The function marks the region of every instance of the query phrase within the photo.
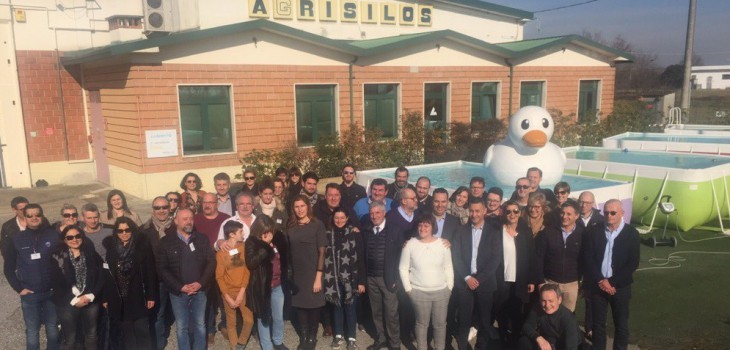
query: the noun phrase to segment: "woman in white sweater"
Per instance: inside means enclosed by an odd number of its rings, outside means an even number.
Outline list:
[[[445,346],[447,313],[449,300],[454,281],[453,269],[450,250],[442,239],[432,235],[436,229],[436,221],[432,214],[421,216],[417,221],[419,237],[410,239],[402,250],[399,268],[400,274],[404,289],[411,299],[415,311],[416,321],[415,330],[418,350],[428,350],[427,334],[429,325],[432,322],[433,328],[434,350],[443,350]]]

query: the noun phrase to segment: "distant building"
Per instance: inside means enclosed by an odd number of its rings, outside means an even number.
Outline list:
[[[725,89],[730,88],[730,65],[725,65],[721,66],[693,66],[691,70],[692,74],[691,78],[692,80],[694,89]]]
[[[322,136],[346,131],[351,123],[382,130],[386,138],[399,138],[401,117],[409,111],[421,112],[429,125],[507,117],[523,105],[539,105],[588,119],[611,113],[614,100],[615,64],[631,60],[628,54],[575,35],[523,40],[524,24],[534,18],[533,13],[477,0],[214,0],[102,0],[90,1],[14,0],[0,12],[0,108],[0,144],[5,144],[0,155],[0,186],[27,187],[39,179],[66,184],[97,180],[145,199],[176,189],[180,178],[190,170],[202,176],[205,190],[210,189],[215,172],[240,173],[239,159],[254,149],[280,149],[293,142],[302,147],[311,146]]]

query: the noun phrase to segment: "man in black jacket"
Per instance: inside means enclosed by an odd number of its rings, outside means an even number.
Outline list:
[[[497,235],[501,234],[494,226],[485,224],[484,217],[486,210],[484,202],[478,198],[471,198],[469,204],[469,211],[470,223],[462,227],[452,245],[452,256],[454,268],[454,289],[453,293],[457,293],[459,300],[458,310],[459,318],[457,342],[460,350],[471,350],[468,340],[469,330],[472,324],[472,315],[478,319],[478,333],[476,349],[488,349],[488,335],[494,332],[491,320],[493,295],[497,288],[497,270],[502,261],[502,246],[497,244]]]
[[[540,294],[541,308],[532,310],[529,314],[523,326],[519,346],[519,350],[540,350],[544,349],[565,350],[578,350],[582,342],[578,325],[573,314],[562,304],[561,291],[557,284],[545,284],[540,289]]]
[[[560,208],[560,228],[551,226],[545,228],[544,232],[536,237],[536,247],[538,266],[538,279],[543,283],[557,283],[562,293],[562,304],[573,313],[575,309],[578,295],[579,283],[582,272],[582,254],[584,229],[576,224],[579,210],[578,205],[574,200],[568,199]]]
[[[205,313],[206,301],[206,292],[213,280],[215,269],[215,257],[210,242],[206,236],[193,230],[194,224],[193,213],[188,209],[179,209],[175,221],[177,230],[175,235],[167,235],[161,239],[156,258],[158,274],[170,294],[170,299],[173,311],[175,315],[178,345],[179,349],[205,349],[206,345]],[[192,328],[193,344],[190,344],[189,329]]]
[[[28,199],[21,196],[12,198],[10,205],[15,214],[12,218],[5,222],[0,230],[0,252],[4,258],[5,254],[5,250],[9,245],[10,237],[16,233],[25,230],[26,226],[25,215],[24,217],[23,210],[29,203]]]
[[[596,209],[595,197],[593,193],[589,191],[584,191],[579,195],[580,216],[576,223],[577,226],[583,228],[586,233],[593,227],[597,225],[602,225],[605,221],[605,219],[598,209]],[[585,331],[587,338],[592,339],[592,326],[593,320],[592,316],[591,295],[592,288],[590,288],[584,283],[582,288],[583,292],[583,297],[585,304],[585,313],[584,317]]]
[[[342,199],[342,203],[341,205],[349,210],[354,208],[355,203],[359,200],[368,196],[365,188],[355,182],[356,172],[355,166],[351,164],[347,164],[342,167],[342,183],[339,184]]]
[[[589,232],[586,240],[585,259],[585,282],[592,290],[593,326],[593,347],[597,350],[604,350],[606,346],[606,324],[607,308],[610,303],[615,327],[613,350],[624,349],[628,348],[629,331],[628,322],[633,274],[639,265],[640,253],[640,238],[637,230],[623,220],[624,212],[620,201],[616,199],[610,199],[604,206],[605,224],[594,226]]]

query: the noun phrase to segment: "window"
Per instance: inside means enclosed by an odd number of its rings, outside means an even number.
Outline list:
[[[497,95],[499,83],[493,82],[485,82],[481,83],[472,83],[472,105],[471,118],[472,122],[477,121],[492,119],[496,118],[496,113]]]
[[[522,82],[521,84],[520,107],[528,106],[531,105],[544,107],[543,95],[544,93],[544,82],[534,81],[530,82]]]
[[[730,80],[730,74],[722,74],[722,80]]]
[[[297,142],[299,146],[313,145],[322,137],[335,134],[336,125],[335,116],[336,112],[335,105],[335,85],[298,85],[296,88],[296,112]]]
[[[448,118],[448,93],[449,83],[426,83],[424,87],[424,115],[425,125],[427,129],[445,129],[447,126]]]
[[[598,106],[598,98],[600,81],[596,80],[585,80],[580,82],[579,93],[578,122],[595,122],[599,107]]]
[[[184,155],[229,152],[233,152],[233,142],[231,116],[230,91],[230,86],[179,86],[179,97],[183,151]]]
[[[398,84],[366,84],[364,87],[364,99],[365,129],[379,129],[382,133],[382,138],[394,138],[398,137],[398,116],[397,112],[398,108]]]

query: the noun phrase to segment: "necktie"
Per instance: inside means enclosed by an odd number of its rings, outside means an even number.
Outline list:
[[[380,230],[379,226],[376,226],[374,229],[375,236],[376,235],[378,235]]]

